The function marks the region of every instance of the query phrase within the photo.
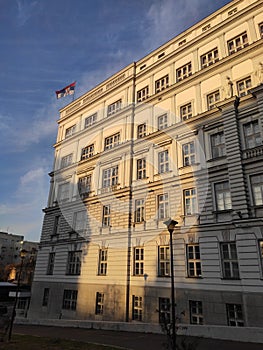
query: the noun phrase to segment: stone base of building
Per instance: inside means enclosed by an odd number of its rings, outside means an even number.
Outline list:
[[[159,334],[163,333],[159,324],[137,323],[132,322],[128,323],[123,322],[109,322],[78,320],[69,320],[47,319],[36,319],[16,318],[15,323],[18,324],[50,326],[63,327],[70,327],[105,330],[118,331],[149,333],[155,333]],[[258,343],[263,343],[263,332],[261,327],[231,327],[225,326],[203,325],[194,325],[180,324],[178,328],[177,334],[180,335],[198,337],[245,342]]]

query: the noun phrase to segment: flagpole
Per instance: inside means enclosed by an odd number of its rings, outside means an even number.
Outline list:
[[[76,82],[75,80],[75,82],[74,91],[72,101],[73,102],[75,98]]]

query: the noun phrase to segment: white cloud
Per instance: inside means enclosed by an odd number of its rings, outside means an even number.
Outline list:
[[[30,18],[33,14],[33,13],[38,6],[39,5],[38,1],[31,1],[16,0],[17,6],[17,14],[18,24],[19,26],[23,26]]]

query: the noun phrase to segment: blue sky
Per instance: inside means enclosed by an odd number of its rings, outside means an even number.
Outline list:
[[[1,65],[0,72],[1,81],[0,98],[0,138],[1,142],[0,155],[0,230],[24,235],[26,240],[39,241],[43,217],[42,208],[46,207],[49,189],[49,174],[53,165],[53,145],[56,139],[57,121],[59,114],[59,109],[71,101],[71,96],[57,100],[54,92],[77,80],[76,98],[125,66],[141,58],[184,30],[226,4],[229,0],[50,0],[0,0],[0,44],[1,50],[0,61]]]

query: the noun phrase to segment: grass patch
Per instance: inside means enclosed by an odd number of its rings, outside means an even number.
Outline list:
[[[118,348],[113,347],[81,342],[77,341],[61,339],[53,338],[40,337],[25,335],[13,335],[11,341],[6,343],[0,343],[0,350],[34,350],[38,349],[43,350],[115,350]]]

